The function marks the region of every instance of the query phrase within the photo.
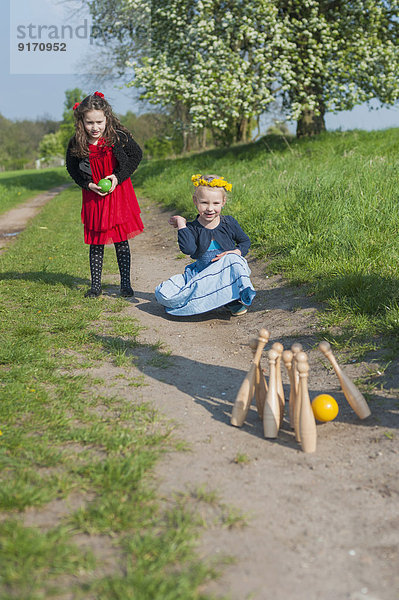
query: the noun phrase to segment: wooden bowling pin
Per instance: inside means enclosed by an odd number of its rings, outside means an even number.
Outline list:
[[[278,393],[278,386],[276,368],[276,362],[279,355],[276,350],[271,349],[268,353],[269,365],[269,382],[265,405],[264,406],[264,415],[263,419],[264,435],[267,438],[275,438],[277,437],[280,424],[280,405]]]
[[[370,409],[364,397],[360,391],[339,366],[331,350],[331,345],[326,341],[324,341],[319,344],[319,349],[331,363],[340,382],[342,390],[349,404],[360,419],[366,419],[371,413]]]
[[[308,392],[308,379],[309,367],[307,357],[303,351],[297,354],[297,367],[300,381],[299,382],[301,403],[299,420],[300,440],[301,445],[304,452],[309,453],[315,452],[317,439],[316,424]]]
[[[279,401],[280,407],[280,422],[279,427],[281,427],[283,420],[284,416],[285,404],[284,390],[282,381],[281,366],[281,361],[282,355],[284,348],[282,344],[276,341],[271,347],[278,352],[278,357],[276,361],[277,388],[278,392]]]
[[[289,379],[290,384],[289,403],[289,420],[291,429],[294,429],[294,412],[295,390],[295,384],[293,368],[293,354],[291,350],[285,350],[282,355],[282,359],[284,363]]]
[[[256,371],[259,365],[260,357],[264,347],[267,343],[270,336],[269,330],[261,329],[259,332],[258,343],[256,351],[249,370],[241,385],[236,398],[233,408],[231,420],[231,424],[235,426],[241,427],[245,420],[250,405],[255,392],[255,381]]]
[[[267,385],[266,380],[259,362],[256,369],[255,378],[255,400],[259,418],[263,420],[264,405],[265,403],[267,392]],[[257,348],[258,342],[257,338],[253,338],[250,342],[250,346],[252,350],[255,358],[255,353]]]
[[[292,344],[291,349],[293,356],[294,361],[293,366],[294,373],[295,377],[295,392],[296,394],[298,390],[299,380],[299,376],[296,367],[296,355],[303,350],[303,346],[299,342],[295,342],[297,343]]]
[[[299,374],[297,368],[297,356],[302,350],[302,345],[299,343],[295,343],[291,346],[291,350],[293,353],[293,368],[294,390],[294,394],[293,423],[296,439],[299,443],[300,439],[299,424],[300,406],[301,400],[300,396],[299,379]]]

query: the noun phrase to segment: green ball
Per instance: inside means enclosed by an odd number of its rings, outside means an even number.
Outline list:
[[[112,183],[110,179],[101,179],[98,183],[97,185],[100,187],[103,192],[108,192],[110,189],[112,185]]]

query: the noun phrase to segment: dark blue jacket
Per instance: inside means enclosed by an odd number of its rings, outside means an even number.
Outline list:
[[[223,251],[239,249],[244,257],[250,248],[250,240],[233,217],[228,215],[221,215],[219,225],[213,229],[206,228],[199,223],[198,216],[193,222],[188,222],[186,227],[178,230],[178,241],[180,250],[185,254],[189,255],[195,260],[205,253],[213,239],[222,247]]]

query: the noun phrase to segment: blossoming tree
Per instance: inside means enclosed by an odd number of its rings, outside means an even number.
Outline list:
[[[398,66],[399,62],[398,33],[398,0],[278,0],[279,12],[278,16],[284,30],[284,41],[275,65],[281,76],[283,92],[283,102],[291,119],[297,120],[297,136],[317,133],[325,129],[324,116],[326,111],[350,110],[357,104],[376,98],[383,103],[392,104],[399,98]]]
[[[101,0],[90,0],[89,4],[97,22],[103,23],[96,36],[112,49],[113,61],[120,73],[131,74],[127,84],[142,89],[142,98],[161,106],[174,106],[176,120],[183,130],[199,131],[207,127],[222,131],[234,131],[233,140],[246,140],[248,121],[266,111],[273,100],[282,100],[288,118],[297,121],[297,135],[310,135],[324,130],[324,115],[327,110],[349,109],[358,103],[377,98],[384,103],[393,103],[399,98],[398,67],[398,0],[253,0],[246,2],[238,0]]]
[[[113,42],[117,36],[121,43],[114,45],[114,55],[119,67],[134,73],[134,77],[129,84],[140,88],[143,92],[141,97],[161,106],[173,106],[176,118],[182,129],[202,130],[206,127],[221,131],[234,131],[233,139],[242,140],[246,138],[250,119],[266,110],[269,103],[274,100],[273,86],[277,82],[272,58],[281,34],[278,30],[281,26],[277,17],[277,9],[272,2],[257,0],[247,3],[235,0],[225,3],[214,0],[170,0],[144,3],[140,0],[125,0],[116,3],[109,0],[96,0],[90,4],[96,14],[96,18],[108,24],[97,35],[109,44],[111,30],[115,32]],[[137,15],[149,14],[147,36],[137,25]],[[142,38],[149,42],[144,53],[142,43],[134,44],[134,40]],[[145,25],[145,20],[140,16],[138,22]],[[115,5],[116,11],[111,11],[111,4]]]

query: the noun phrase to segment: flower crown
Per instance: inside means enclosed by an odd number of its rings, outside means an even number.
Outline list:
[[[192,180],[194,186],[196,187],[200,186],[217,187],[225,188],[226,191],[232,191],[232,184],[228,183],[224,178],[225,177],[220,177],[204,176],[200,174],[196,174],[191,177],[191,182]]]

